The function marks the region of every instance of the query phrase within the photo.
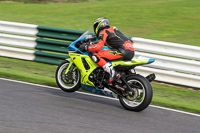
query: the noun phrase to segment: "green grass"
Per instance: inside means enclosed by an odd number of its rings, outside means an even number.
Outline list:
[[[92,29],[93,22],[96,18],[104,16],[108,18],[111,24],[117,27],[129,36],[133,36],[165,41],[180,43],[191,45],[195,45],[200,46],[200,2],[197,0],[131,0],[98,0],[100,1],[84,2],[79,3],[49,4],[34,4],[12,3],[0,2],[0,20],[5,20],[10,21],[27,23],[39,25],[50,26],[62,28],[72,29],[79,30],[85,30]]]
[[[57,87],[57,85],[55,79],[55,74],[57,66],[34,62],[30,61],[26,61],[13,59],[2,57],[0,57],[0,77],[19,80],[29,82]],[[173,108],[190,112],[199,113],[200,115],[200,92],[188,90],[180,89],[173,87],[164,86],[153,84],[153,90],[154,92],[153,97],[152,104]]]
[[[191,112],[199,113],[200,115],[200,92],[196,91],[193,91],[185,89],[176,88],[174,87],[164,86],[153,84],[153,88],[154,94],[152,104],[157,105],[166,106],[164,107],[174,108],[179,110],[183,110]]]
[[[87,0],[14,0],[10,1],[6,0],[0,0],[0,1],[13,2],[29,3],[59,3],[72,2],[78,2],[89,1]]]
[[[43,84],[52,86],[56,86],[56,83],[54,79],[54,75],[56,71],[57,66],[55,65],[51,65],[40,63],[29,61],[25,61],[21,60],[13,59],[8,58],[0,57],[0,77],[14,79],[30,82],[35,83]]]

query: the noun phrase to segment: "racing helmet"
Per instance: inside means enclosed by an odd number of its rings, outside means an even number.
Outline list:
[[[98,38],[99,35],[99,32],[103,29],[107,27],[110,27],[108,19],[104,17],[100,17],[102,18],[98,18],[97,21],[96,19],[93,26],[94,30],[94,32]]]

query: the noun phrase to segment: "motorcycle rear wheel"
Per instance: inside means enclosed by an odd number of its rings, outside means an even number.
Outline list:
[[[65,61],[61,63],[58,67],[56,71],[56,80],[57,84],[61,89],[62,90],[66,92],[73,92],[77,91],[81,87],[80,78],[81,78],[80,71],[77,69],[70,71],[67,73],[66,74],[66,70],[70,63],[67,61]]]
[[[150,82],[144,77],[140,75],[130,75],[126,77],[126,79],[127,83],[131,86],[131,84],[133,84],[132,86],[139,86],[137,87],[131,87],[133,91],[134,91],[134,95],[132,96],[133,97],[129,96],[127,98],[120,96],[119,95],[119,100],[121,104],[125,109],[138,112],[143,110],[147,108],[151,102],[153,94],[153,91]]]

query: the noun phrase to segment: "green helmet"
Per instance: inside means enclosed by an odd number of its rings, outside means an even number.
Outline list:
[[[108,19],[104,17],[100,18],[97,18],[99,19],[95,20],[93,27],[94,28],[94,32],[98,38],[99,35],[99,32],[103,29],[107,27],[110,27]]]

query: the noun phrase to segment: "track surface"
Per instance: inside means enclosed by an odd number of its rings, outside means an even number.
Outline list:
[[[124,133],[188,133],[200,133],[200,117],[176,112],[149,107],[145,111],[138,113],[125,110],[118,101],[86,95],[78,93],[65,93],[59,90],[54,90],[50,88],[19,83],[3,80],[0,79],[0,133]]]

